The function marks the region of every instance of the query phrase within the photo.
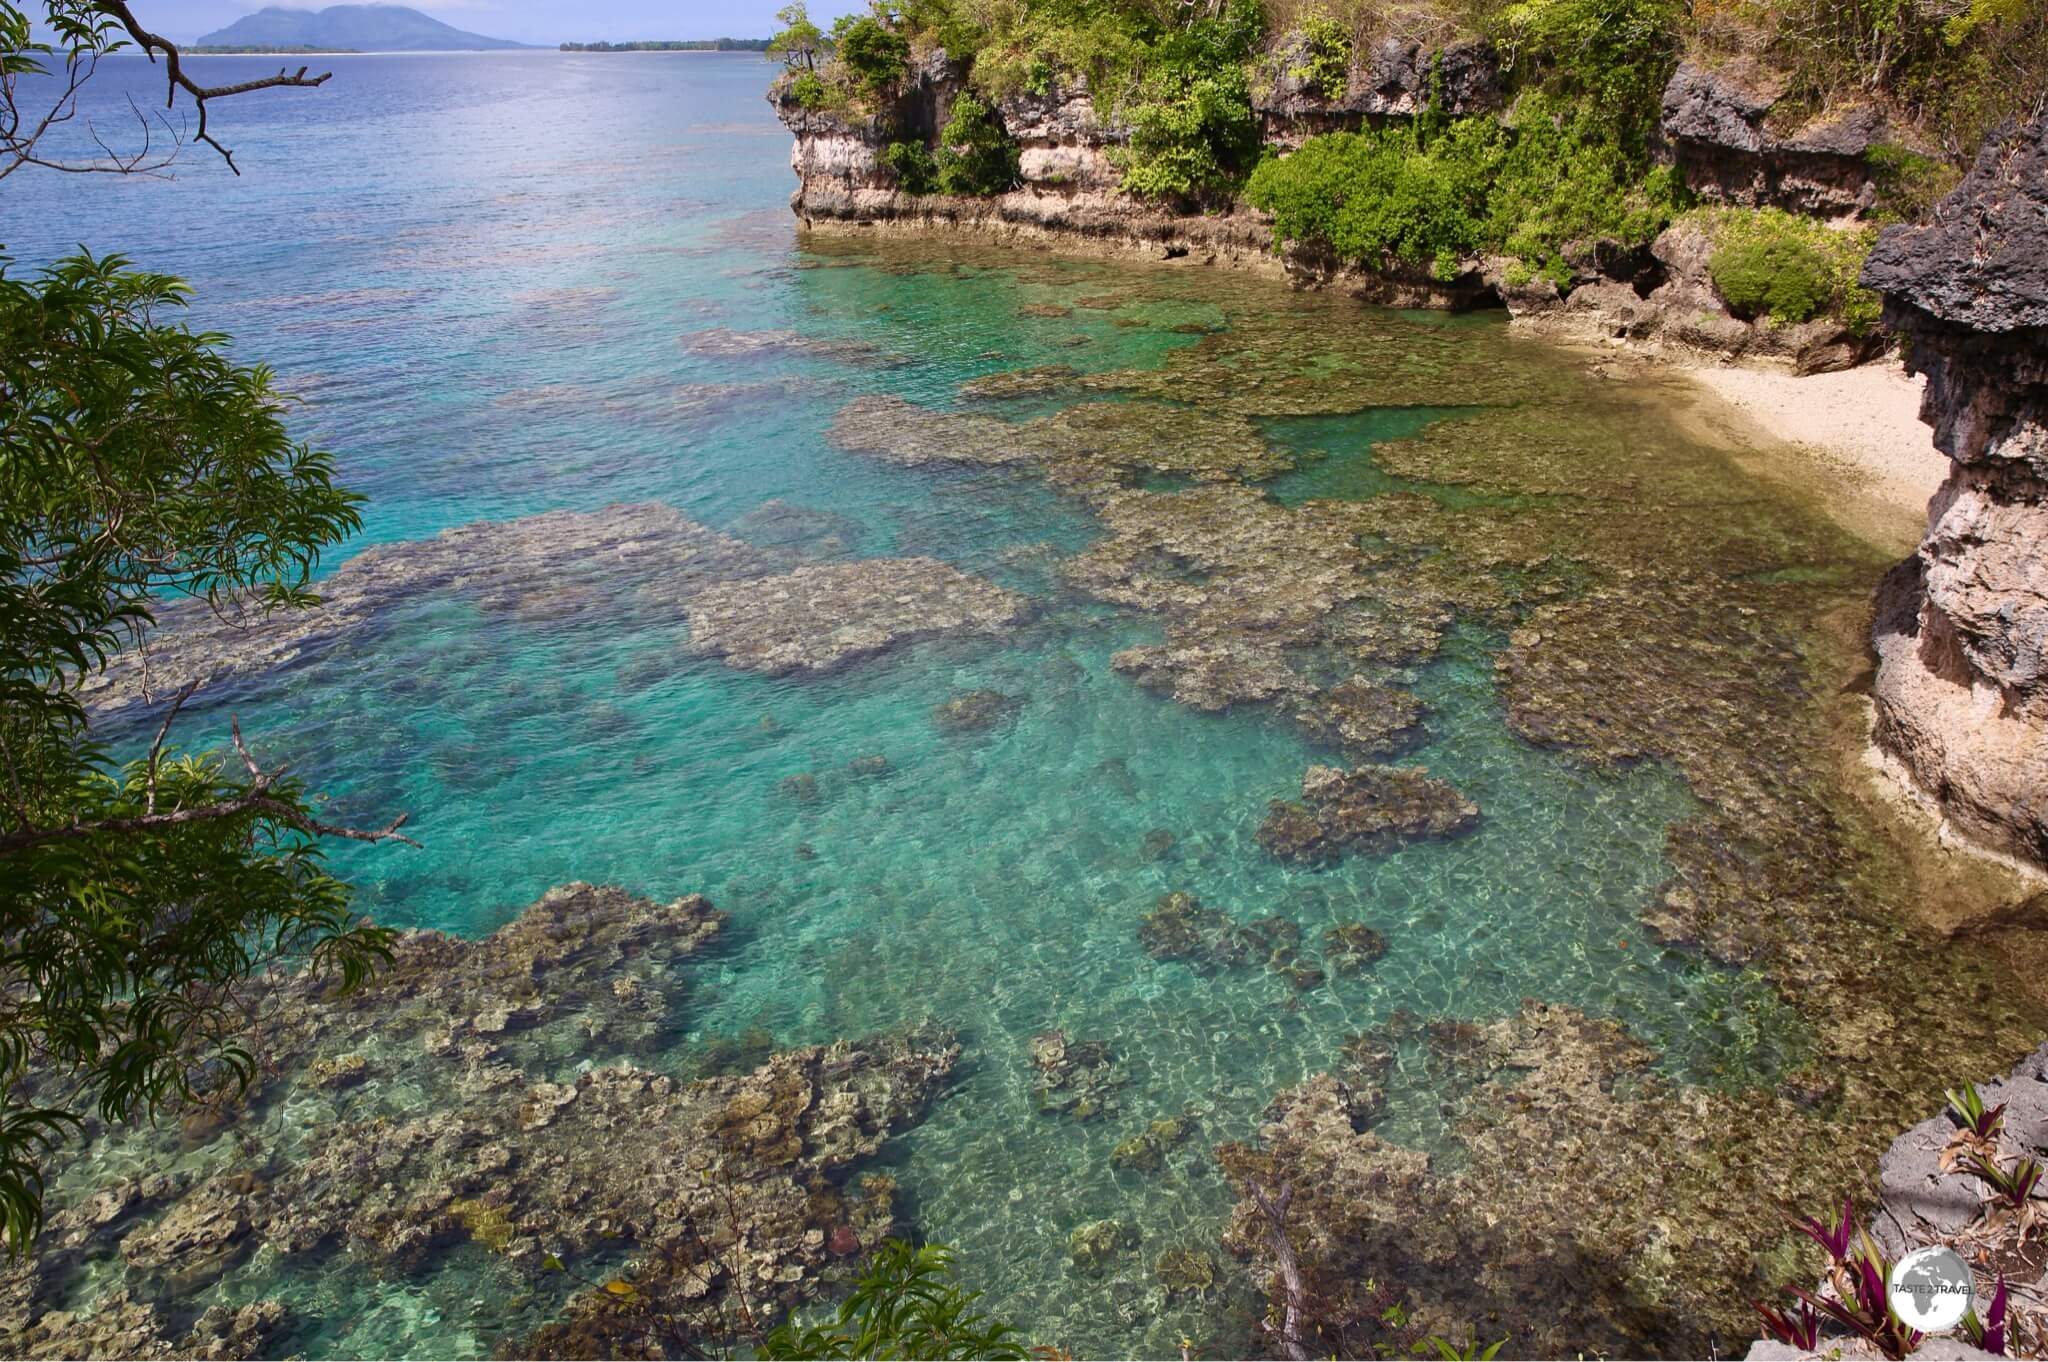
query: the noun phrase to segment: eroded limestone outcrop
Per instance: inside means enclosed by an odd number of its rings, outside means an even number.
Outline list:
[[[1309,45],[1305,34],[1294,30],[1274,44],[1262,82],[1254,87],[1253,106],[1263,117],[1267,141],[1290,149],[1317,133],[1355,130],[1369,120],[1413,117],[1431,108],[1454,117],[1498,110],[1502,104],[1500,58],[1491,43],[1483,39],[1458,40],[1439,47],[1397,37],[1384,37],[1356,55],[1346,73],[1344,92],[1334,98],[1310,85],[1308,77]]]
[[[1864,284],[1885,293],[1885,323],[1907,339],[1907,366],[1928,378],[1921,416],[1952,463],[1949,477],[1930,503],[1928,533],[1915,556],[1893,571],[1881,589],[1876,627],[1876,741],[1966,837],[2037,864],[2048,864],[2048,557],[2048,250],[2048,119],[2040,118],[1987,144],[1969,175],[1925,227],[1888,229],[1863,271]]]
[[[1876,173],[1866,153],[1879,144],[1896,143],[1906,137],[1874,103],[1852,103],[1829,108],[1781,131],[1774,118],[1791,85],[1785,76],[1739,59],[1713,67],[1694,61],[1682,62],[1663,92],[1661,128],[1688,187],[1705,200],[1751,207],[1772,206],[1824,216],[1846,216],[1869,210],[1877,199]]]

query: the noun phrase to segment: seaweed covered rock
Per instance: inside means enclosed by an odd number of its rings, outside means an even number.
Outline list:
[[[710,586],[689,603],[692,649],[721,657],[731,666],[768,675],[821,674],[905,643],[956,633],[997,634],[1023,621],[1032,611],[1028,598],[928,557],[805,566],[787,574]]]
[[[1865,267],[1864,283],[1885,293],[1885,322],[1909,339],[1908,365],[1928,378],[1921,414],[1952,466],[1930,506],[1928,533],[1918,552],[1885,580],[1875,628],[1877,740],[1949,821],[1973,840],[2039,864],[2048,864],[2048,592],[2048,277],[2048,118],[2038,118],[1989,142],[1965,180],[1924,227],[1887,229]]]
[[[1101,1274],[1121,1254],[1139,1243],[1140,1237],[1136,1229],[1112,1218],[1084,1224],[1076,1228],[1069,1237],[1069,1259],[1076,1271],[1090,1275]]]
[[[856,1188],[848,1176],[893,1134],[914,1123],[949,1078],[960,1050],[950,1033],[929,1025],[878,1038],[768,1052],[753,1068],[687,1081],[637,1066],[630,1057],[670,1032],[682,978],[675,967],[715,942],[724,917],[699,896],[659,904],[614,890],[574,884],[552,892],[495,933],[473,942],[424,931],[400,936],[390,965],[365,987],[344,995],[313,975],[269,977],[241,1042],[259,1064],[247,1117],[208,1128],[168,1175],[96,1187],[92,1169],[177,1154],[178,1127],[106,1130],[54,1181],[46,1251],[0,1275],[9,1310],[0,1345],[11,1354],[236,1355],[267,1352],[280,1324],[261,1311],[196,1316],[188,1302],[249,1258],[304,1260],[339,1252],[389,1278],[430,1272],[451,1247],[472,1241],[513,1269],[540,1277],[548,1254],[581,1272],[628,1249],[636,1292],[688,1307],[710,1341],[742,1267],[752,1308],[787,1306],[847,1272],[832,1237],[875,1243],[895,1226],[886,1179]],[[66,1263],[107,1253],[121,1270],[101,1272],[81,1296]],[[507,1333],[542,1322],[547,1296],[494,1324]],[[638,1330],[647,1322],[603,1315],[578,1326]],[[744,1242],[744,1260],[703,1247]],[[543,1337],[520,1355],[546,1355],[555,1345]]]
[[[1225,912],[1204,906],[1192,895],[1178,890],[1161,896],[1154,908],[1139,919],[1138,936],[1142,948],[1156,960],[1185,962],[1198,976],[1223,970],[1261,965],[1299,990],[1311,989],[1325,980],[1324,970],[1300,951],[1301,931],[1295,920],[1272,914],[1240,925]]]
[[[1323,939],[1323,956],[1330,968],[1339,975],[1360,974],[1384,957],[1389,946],[1383,933],[1363,923],[1344,923],[1326,930]]]
[[[1413,737],[1425,711],[1422,702],[1410,692],[1380,685],[1360,676],[1354,676],[1312,697],[1295,714],[1296,722],[1316,737],[1357,756],[1384,756],[1398,749]]]
[[[1118,1108],[1118,1092],[1130,1079],[1118,1063],[1115,1053],[1105,1041],[1070,1040],[1062,1029],[1034,1036],[1028,1045],[1028,1056],[1037,1076],[1034,1086],[1035,1099],[1041,1112],[1062,1114],[1083,1122],[1113,1114]]]
[[[1799,1258],[1777,1206],[1837,1204],[1867,1147],[1848,1148],[1830,1119],[1765,1090],[1731,1091],[1680,1086],[1656,1072],[1656,1053],[1615,1023],[1533,1000],[1497,1022],[1416,1024],[1397,1043],[1419,1048],[1420,1082],[1444,1111],[1457,1156],[1443,1164],[1378,1134],[1376,1099],[1343,1077],[1322,1074],[1278,1094],[1254,1143],[1224,1144],[1218,1162],[1241,1194],[1224,1245],[1257,1265],[1258,1281],[1271,1269],[1269,1224],[1249,1189],[1293,1186],[1287,1229],[1306,1277],[1329,1291],[1312,1315],[1310,1349],[1321,1356],[1406,1355],[1422,1347],[1425,1335],[1482,1320],[1531,1357],[1602,1351],[1687,1355],[1704,1353],[1711,1334],[1745,1336],[1754,1329],[1748,1303],[1763,1262]],[[1368,1284],[1393,1281],[1403,1306],[1394,1324]],[[1390,1038],[1373,1037],[1363,1046],[1383,1076]],[[1779,1161],[1765,1153],[1790,1137],[1801,1158]],[[1625,1146],[1647,1154],[1618,1162],[1612,1151]]]
[[[1144,1130],[1119,1142],[1112,1150],[1110,1160],[1112,1166],[1147,1173],[1158,1172],[1164,1165],[1165,1155],[1189,1138],[1194,1128],[1194,1122],[1189,1116],[1159,1118],[1149,1123]]]
[[[933,708],[931,715],[933,725],[941,733],[956,736],[987,732],[1010,722],[1022,708],[1022,701],[1017,697],[989,688],[979,688],[957,693]]]
[[[1261,847],[1278,859],[1319,864],[1333,863],[1348,852],[1381,852],[1410,839],[1446,837],[1469,829],[1479,819],[1479,807],[1449,784],[1428,775],[1425,769],[1369,765],[1345,771],[1323,766],[1311,767],[1304,777],[1301,802],[1274,801],[1256,837]]]
[[[1213,481],[1270,476],[1291,466],[1287,456],[1268,447],[1250,422],[1235,413],[1150,401],[1084,401],[1029,420],[1013,422],[974,412],[938,412],[889,396],[865,396],[851,402],[836,415],[831,434],[839,447],[906,466],[949,464],[986,467],[1028,463],[1040,466],[1056,484],[1086,492],[1134,483],[1146,475],[1179,474]],[[977,380],[976,395],[1038,390],[1042,382],[1064,387],[1055,369]]]

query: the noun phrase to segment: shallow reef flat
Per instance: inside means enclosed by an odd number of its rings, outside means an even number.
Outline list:
[[[899,1228],[886,1174],[854,1175],[888,1137],[912,1126],[946,1083],[960,1051],[951,1034],[930,1026],[864,1041],[778,1050],[743,1072],[688,1078],[659,1063],[686,998],[674,967],[715,949],[727,916],[698,896],[663,904],[580,883],[554,890],[481,941],[410,932],[375,984],[343,996],[324,978],[277,979],[249,1004],[255,1020],[242,1037],[259,1073],[247,1094],[199,1105],[164,1127],[99,1132],[93,1158],[70,1170],[40,1254],[0,1274],[0,1348],[11,1356],[274,1356],[305,1304],[277,1274],[336,1255],[400,1281],[465,1248],[495,1255],[500,1270],[488,1326],[525,1355],[638,1355],[674,1344],[639,1299],[691,1317],[690,1335],[712,1342],[741,1307],[774,1310],[848,1279],[860,1252]],[[181,1326],[186,1302],[245,1264],[277,1292]],[[109,1263],[123,1264],[134,1286],[79,1313],[57,1307]]]
[[[1667,830],[1668,879],[1638,909],[1647,934],[1764,977],[1807,1028],[1795,1053],[1765,1086],[1675,1082],[1654,1052],[1611,1022],[1547,1002],[1483,1026],[1412,1018],[1366,1049],[1408,1057],[1447,1118],[1443,1149],[1411,1152],[1376,1136],[1387,1072],[1334,1074],[1279,1093],[1257,1139],[1225,1145],[1222,1166],[1243,1195],[1227,1243],[1262,1278],[1272,1268],[1250,1186],[1306,1188],[1291,1213],[1306,1267],[1354,1330],[1325,1340],[1339,1349],[1415,1346],[1425,1331],[1508,1333],[1518,1351],[1692,1349],[1749,1332],[1746,1303],[1798,1261],[1775,1208],[1830,1204],[1861,1183],[1890,1137],[1953,1078],[2009,1065],[2041,1012],[1996,948],[1932,951],[1912,927],[1911,895],[1928,891],[1845,772],[1841,690],[1859,665],[1833,618],[1860,611],[1885,562],[1810,506],[1767,490],[1660,415],[1656,378],[1622,388],[1568,356],[1475,328],[1358,318],[1344,326],[1319,305],[1158,270],[1124,286],[1124,311],[1200,296],[1224,307],[1229,327],[1169,353],[1157,369],[1072,375],[1021,370],[1011,389],[1041,402],[1109,390],[1255,418],[1314,416],[1379,405],[1442,408],[1445,418],[1366,450],[1293,450],[1295,470],[1273,474],[1251,459],[1204,469],[1205,488],[1144,490],[1142,465],[1104,449],[1083,471],[1040,460],[1051,482],[1088,502],[1105,533],[1062,571],[1070,587],[1160,621],[1166,640],[1117,655],[1117,667],[1198,712],[1268,706],[1335,746],[1385,750],[1420,714],[1413,700],[1380,703],[1388,725],[1349,745],[1325,720],[1344,686],[1401,696],[1403,669],[1433,656],[1456,620],[1490,625],[1498,697],[1512,732],[1598,772],[1661,763],[1680,773],[1697,805]],[[1421,773],[1311,770],[1301,803],[1276,802],[1259,840],[1272,855],[1331,861],[1342,846],[1459,831],[1479,808]],[[1370,460],[1385,480],[1367,499],[1290,501],[1285,489],[1342,459]],[[1155,954],[1210,959],[1201,909],[1147,917]],[[1891,1043],[1940,999],[1965,999],[1939,1052]],[[933,416],[916,438],[944,446],[943,422],[999,431],[992,416]],[[1379,1324],[1382,1289],[1402,1291],[1412,1326]],[[970,399],[1006,392],[993,375],[967,385]]]
[[[822,672],[907,642],[966,630],[987,632],[1018,623],[1029,612],[1024,598],[931,558],[803,564],[792,543],[766,549],[690,521],[667,506],[646,503],[466,525],[427,540],[375,547],[353,558],[320,584],[320,605],[312,610],[261,614],[192,601],[166,607],[141,647],[123,654],[81,688],[88,707],[109,714],[193,687],[196,691],[290,664],[359,629],[397,605],[431,596],[471,598],[480,610],[535,624],[572,617],[615,616],[624,622],[681,624],[696,618],[689,649],[723,657],[736,667],[775,674],[788,671]],[[756,519],[776,538],[817,538],[815,518],[791,537],[786,514]]]
[[[1661,387],[1476,321],[1373,311],[1236,276],[889,245],[814,251],[796,274],[809,321],[659,336],[715,400],[729,383],[787,385],[775,441],[737,434],[716,474],[741,489],[700,513],[695,481],[606,509],[510,518],[365,550],[326,577],[322,611],[271,634],[176,607],[150,644],[150,686],[299,716],[371,772],[342,797],[422,810],[420,856],[346,863],[379,911],[472,931],[406,935],[396,969],[353,999],[277,979],[249,1033],[263,1076],[243,1109],[195,1110],[155,1131],[95,1132],[58,1179],[50,1256],[7,1277],[11,1351],[596,1354],[654,1347],[633,1302],[684,1301],[698,1347],[717,1344],[743,1282],[751,1309],[830,1295],[877,1235],[910,1231],[953,1244],[987,1307],[1079,1355],[1249,1354],[1273,1267],[1255,1192],[1292,1184],[1289,1232],[1332,1317],[1319,1349],[1415,1354],[1428,1335],[1510,1337],[1509,1353],[1691,1354],[1751,1332],[1748,1306],[1803,1262],[1779,1212],[1836,1206],[1946,1085],[2011,1066],[2044,1018],[1995,933],[1935,950],[1910,910],[1942,883],[1894,841],[1857,786],[1859,626],[1883,556],[1671,422]],[[92,701],[106,713],[134,705],[143,677],[125,661]],[[587,877],[682,899],[573,885],[504,920],[543,885]],[[1950,999],[1938,1047],[1895,1043],[1939,1004]]]

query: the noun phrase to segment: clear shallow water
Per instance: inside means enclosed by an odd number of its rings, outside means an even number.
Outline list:
[[[1481,803],[1475,834],[1315,871],[1277,864],[1251,840],[1270,798],[1291,796],[1317,751],[1270,717],[1197,715],[1112,673],[1107,659],[1157,626],[1060,595],[1051,568],[1095,537],[1093,518],[1027,479],[891,469],[831,448],[831,415],[862,392],[946,406],[964,379],[1032,364],[1149,368],[1233,314],[1190,290],[1123,309],[1026,318],[1017,308],[1119,286],[1108,266],[898,268],[800,253],[787,209],[787,138],[759,96],[770,69],[750,56],[536,56],[336,59],[328,87],[235,100],[217,115],[247,174],[241,179],[194,155],[175,181],[11,180],[0,194],[0,241],[31,262],[84,243],[193,280],[196,323],[228,330],[310,400],[299,428],[338,451],[346,479],[371,497],[359,548],[479,519],[658,498],[695,519],[765,539],[764,501],[827,512],[853,555],[931,554],[1046,598],[1045,617],[1011,639],[928,645],[818,681],[771,681],[674,655],[674,640],[626,630],[601,607],[547,622],[484,614],[464,599],[409,604],[319,660],[192,708],[189,733],[213,733],[235,709],[262,747],[316,775],[340,812],[366,819],[408,809],[425,849],[343,847],[334,860],[378,919],[476,934],[495,928],[550,886],[582,878],[663,897],[701,890],[733,915],[731,948],[694,975],[687,1029],[667,1061],[687,1072],[712,1042],[763,1027],[781,1044],[863,1033],[933,1016],[962,1030],[964,1080],[890,1155],[921,1233],[960,1246],[964,1273],[998,1311],[1078,1353],[1169,1353],[1182,1333],[1218,1337],[1230,1305],[1160,1302],[1151,1264],[1168,1247],[1214,1248],[1228,1196],[1208,1149],[1251,1133],[1274,1090],[1329,1066],[1343,1040],[1396,1011],[1490,1019],[1534,995],[1624,1019],[1694,1075],[1768,1065],[1799,1036],[1764,985],[1645,943],[1635,911],[1665,876],[1663,830],[1694,807],[1680,780],[1657,767],[1596,776],[1508,734],[1493,683],[1491,638],[1465,627],[1413,683],[1432,710],[1418,760]],[[286,1293],[309,1321],[297,1344],[313,1355],[474,1354],[492,1349],[500,1268],[465,1249],[422,1279],[379,1282],[339,1261],[291,1278],[255,1260],[214,1288],[228,1300]],[[1261,971],[1200,977],[1139,950],[1137,917],[1167,890],[1186,890],[1240,918],[1285,913],[1314,941],[1329,924],[1363,919],[1388,935],[1390,954],[1369,972],[1301,994]],[[1400,408],[1266,423],[1273,444],[1321,455],[1271,487],[1282,502],[1417,489],[1374,468],[1370,448],[1453,411]],[[1025,1043],[1051,1026],[1115,1045],[1131,1078],[1117,1118],[1083,1125],[1035,1113]],[[719,327],[870,341],[898,362],[694,352],[686,338]],[[1111,1168],[1108,1151],[1148,1120],[1193,1106],[1200,1128],[1156,1176]],[[986,685],[1024,699],[1014,725],[971,740],[936,733],[929,710],[955,692]],[[1105,1278],[1075,1278],[1065,1263],[1072,1229],[1110,1215],[1139,1226],[1144,1243]],[[1436,1148],[1442,1123],[1426,1090],[1397,1087],[1383,1134]],[[1327,316],[1387,330],[1491,324],[1375,315],[1334,302]],[[779,783],[814,772],[820,798],[799,803]],[[886,755],[887,775],[855,776],[851,759]],[[225,79],[263,62],[207,58]],[[1159,860],[1144,845],[1160,828],[1175,842]],[[1531,347],[1523,364],[1569,362]]]

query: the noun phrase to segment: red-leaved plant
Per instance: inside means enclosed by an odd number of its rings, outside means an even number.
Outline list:
[[[2002,1273],[1998,1278],[1984,1316],[1981,1320],[1973,1309],[1966,1314],[1962,1324],[1964,1332],[1974,1346],[1985,1352],[2002,1356],[2006,1355],[2008,1292],[2006,1281]]]
[[[1760,1316],[1767,1336],[1803,1352],[1817,1350],[1821,1318],[1810,1303],[1800,1299],[1792,1309],[1767,1304],[1753,1299],[1750,1303]]]
[[[1809,1351],[1816,1345],[1820,1317],[1830,1320],[1873,1345],[1888,1359],[1903,1359],[1920,1345],[1924,1335],[1901,1322],[1889,1307],[1887,1284],[1890,1265],[1867,1232],[1856,1229],[1852,1202],[1845,1200],[1840,1221],[1832,1224],[1808,1216],[1790,1222],[1824,1249],[1830,1258],[1829,1281],[1834,1297],[1817,1294],[1796,1286],[1788,1289],[1804,1308],[1795,1316],[1754,1303],[1772,1337]]]

